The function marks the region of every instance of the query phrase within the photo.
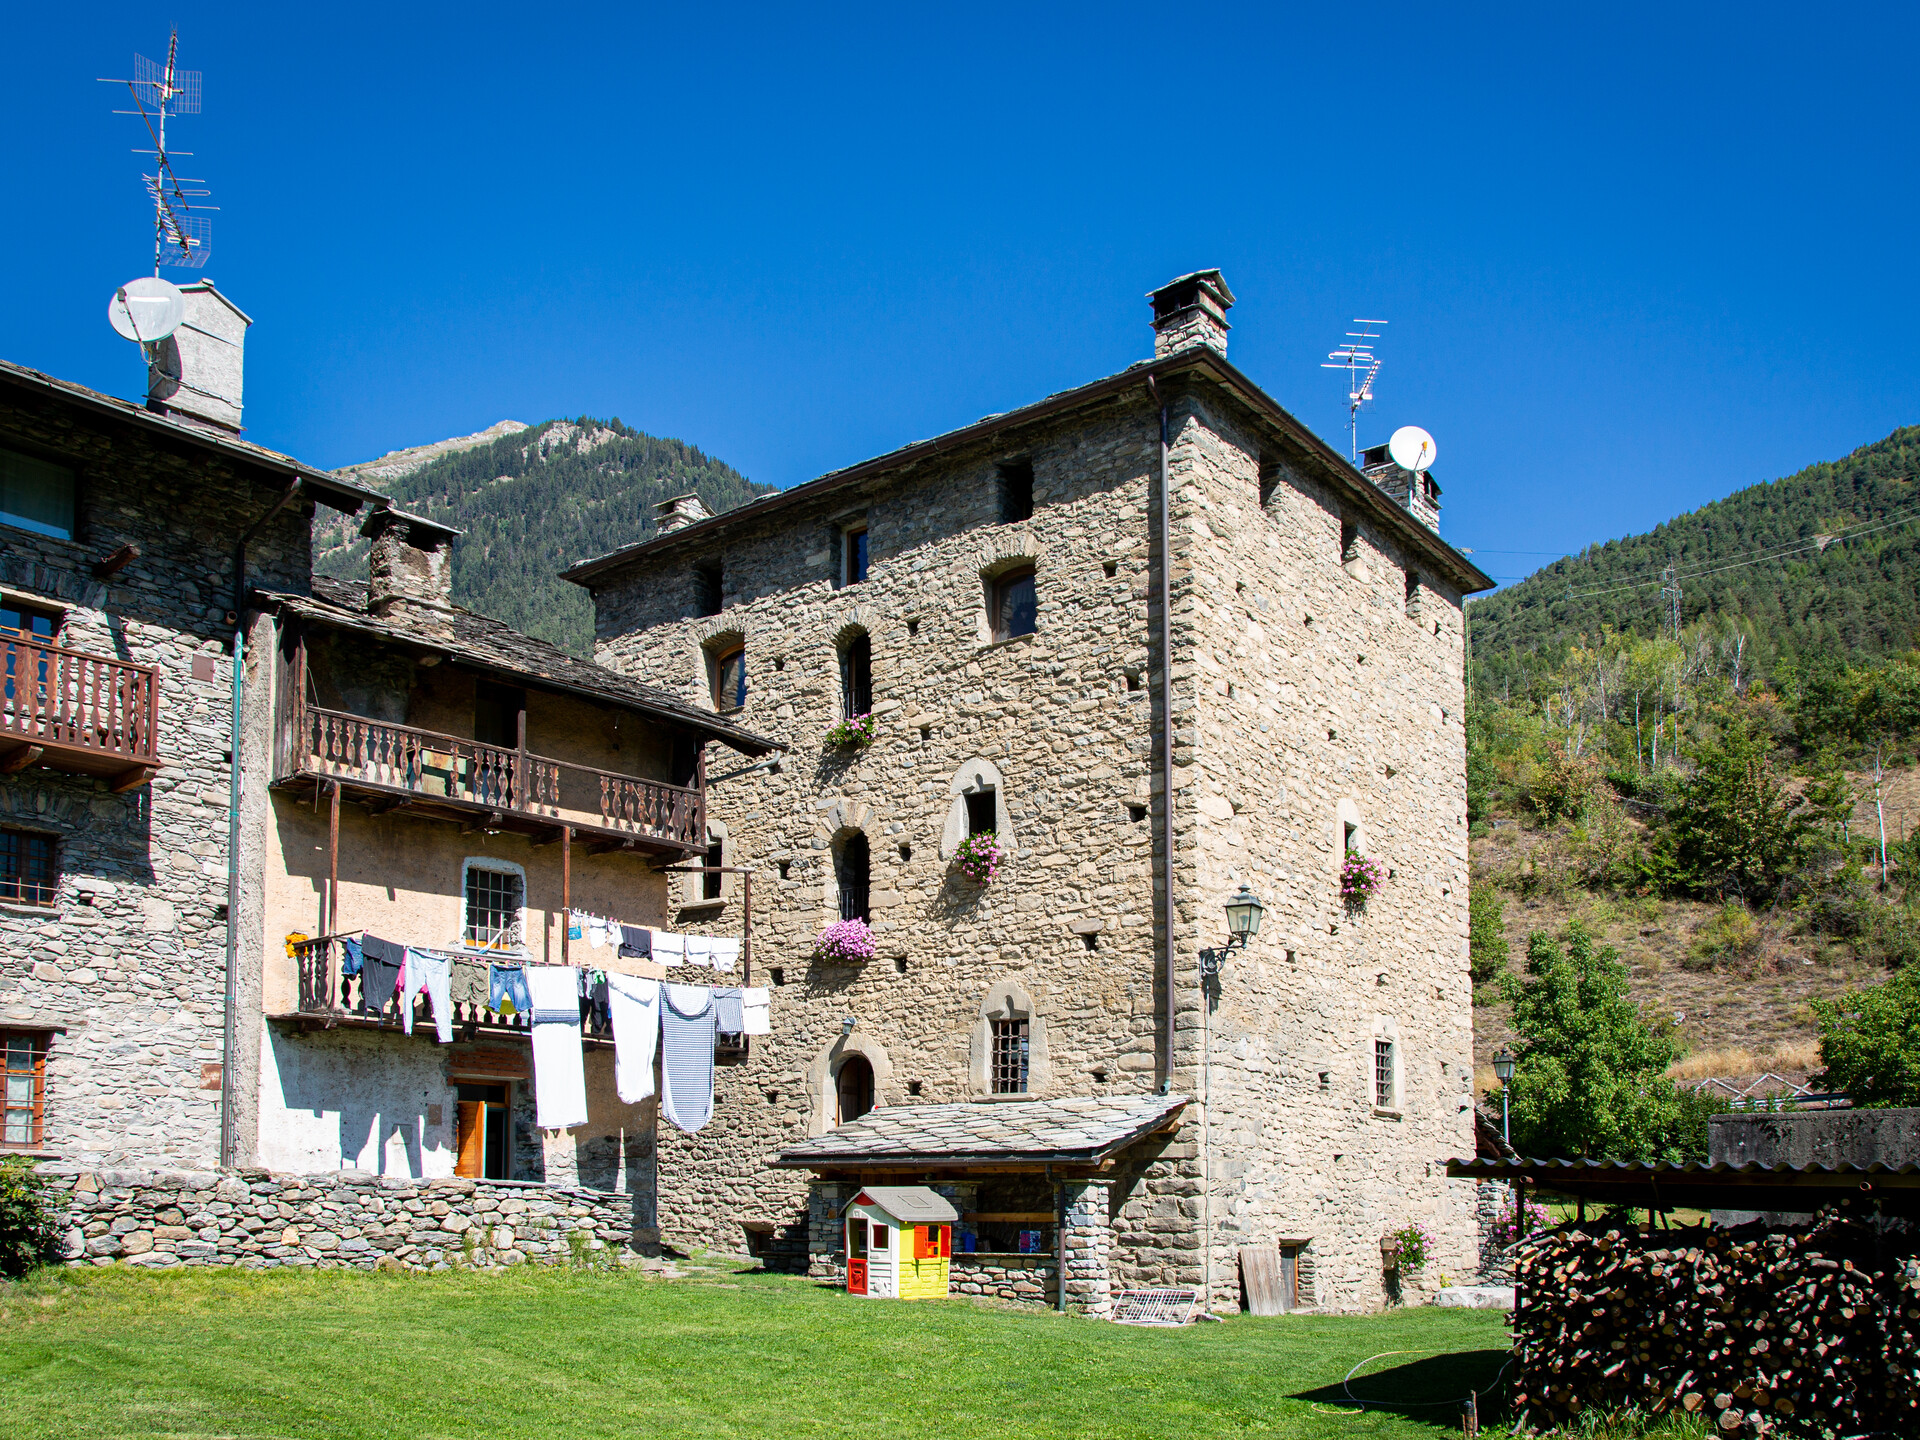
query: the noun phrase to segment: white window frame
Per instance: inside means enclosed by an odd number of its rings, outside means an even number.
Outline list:
[[[529,953],[528,894],[527,874],[524,867],[514,862],[483,856],[466,858],[463,862],[459,895],[461,908],[460,927],[461,948],[474,953],[497,955],[501,954],[525,956]],[[469,930],[468,899],[469,876],[475,869],[517,877],[519,884],[518,939],[516,944],[499,946],[476,945],[467,938]]]

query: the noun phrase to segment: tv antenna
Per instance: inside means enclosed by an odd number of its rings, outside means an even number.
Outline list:
[[[1361,326],[1360,330],[1347,332],[1343,344],[1331,352],[1321,368],[1345,370],[1349,375],[1350,458],[1357,466],[1357,418],[1361,409],[1373,400],[1373,386],[1381,367],[1381,360],[1374,352],[1373,342],[1382,336],[1371,327],[1387,325],[1388,320],[1355,318],[1352,323]]]
[[[130,80],[103,78],[101,83],[126,84],[137,109],[113,113],[141,117],[153,147],[133,151],[156,158],[155,173],[142,176],[154,207],[154,267],[156,277],[162,265],[197,269],[206,263],[211,254],[211,211],[219,208],[197,203],[210,195],[205,181],[177,175],[173,158],[193,153],[168,149],[167,124],[169,117],[201,112],[201,72],[180,70],[177,66],[177,28],[171,33],[164,66],[137,54],[134,58],[134,77]]]

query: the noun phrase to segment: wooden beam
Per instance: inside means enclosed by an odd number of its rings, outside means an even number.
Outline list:
[[[39,761],[44,752],[44,747],[28,744],[12,750],[0,759],[0,774],[10,774],[19,773]]]

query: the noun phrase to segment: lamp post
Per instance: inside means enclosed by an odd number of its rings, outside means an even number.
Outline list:
[[[1516,1060],[1512,1055],[1503,1050],[1494,1057],[1493,1066],[1497,1077],[1501,1083],[1502,1107],[1502,1141],[1510,1147],[1509,1085],[1516,1069]]]
[[[1203,1031],[1201,1135],[1203,1208],[1203,1308],[1211,1313],[1212,1245],[1210,1155],[1210,1112],[1211,1094],[1209,1001],[1227,957],[1235,949],[1244,948],[1257,932],[1265,909],[1260,899],[1243,883],[1238,892],[1225,903],[1229,936],[1226,946],[1198,950],[1203,989],[1201,1010]],[[1173,1050],[1169,1036],[1169,1054]]]

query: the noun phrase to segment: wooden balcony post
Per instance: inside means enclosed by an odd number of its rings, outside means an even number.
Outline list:
[[[561,921],[562,965],[569,963],[571,911],[571,848],[573,831],[571,825],[563,825],[562,830],[562,913]]]
[[[338,877],[341,783],[337,778],[332,781],[329,811],[329,871],[325,910],[320,933],[326,935],[334,933],[339,929],[338,916]]]

